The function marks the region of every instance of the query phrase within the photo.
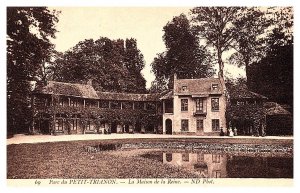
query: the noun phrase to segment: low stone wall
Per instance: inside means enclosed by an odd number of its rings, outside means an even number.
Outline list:
[[[220,132],[206,132],[202,134],[201,133],[191,132],[174,132],[171,134],[176,135],[188,135],[203,136],[219,136],[220,134]]]
[[[250,154],[254,155],[258,154],[261,156],[270,156],[277,155],[275,156],[293,157],[293,145],[269,144],[259,144],[261,145],[253,144],[218,144],[214,143],[208,144],[209,143],[186,142],[164,142],[166,143],[159,142],[154,143],[120,143],[100,144],[92,146],[85,146],[84,148],[86,152],[95,153],[101,151],[122,149],[126,150],[131,149],[160,149],[166,151],[172,151],[176,150],[187,151],[215,152],[220,153],[245,154]]]

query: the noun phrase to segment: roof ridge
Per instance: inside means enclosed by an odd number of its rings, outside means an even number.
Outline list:
[[[80,83],[74,83],[66,82],[56,81],[50,80],[52,81],[47,81],[50,82],[62,84],[71,85],[79,85],[86,86],[90,86],[93,87],[91,85]]]
[[[122,94],[137,95],[148,95],[161,94],[159,93],[132,93],[120,92],[116,92],[102,91],[96,91],[96,92],[108,94]]]
[[[202,78],[198,78],[192,79],[185,78],[187,79],[176,79],[177,81],[180,80],[197,80],[210,79],[215,79],[219,80],[219,78],[217,77],[206,77]]]

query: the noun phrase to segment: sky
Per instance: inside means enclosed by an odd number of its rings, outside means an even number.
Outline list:
[[[165,45],[162,38],[163,34],[163,27],[175,16],[177,16],[183,13],[187,15],[191,7],[112,7],[114,8],[106,7],[50,7],[50,9],[54,9],[62,12],[59,16],[59,21],[56,26],[57,31],[56,38],[51,41],[56,45],[56,50],[62,52],[66,51],[76,45],[80,41],[91,38],[95,40],[101,37],[107,37],[111,39],[120,39],[133,38],[137,39],[137,45],[144,57],[146,63],[145,67],[142,71],[142,73],[147,82],[145,87],[149,88],[155,77],[151,71],[151,67],[150,65],[156,55],[166,50]],[[225,75],[235,77],[244,76],[245,74],[244,70],[231,65],[225,66]]]

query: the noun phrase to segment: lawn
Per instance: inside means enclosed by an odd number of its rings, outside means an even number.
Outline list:
[[[103,151],[95,153],[90,153],[86,151],[85,146],[98,144],[100,143],[90,142],[76,141],[78,142],[65,142],[49,143],[31,144],[9,145],[7,148],[8,153],[7,158],[8,159],[7,174],[7,179],[24,179],[73,178],[151,178],[174,177],[182,178],[185,177],[198,177],[194,174],[180,170],[174,167],[163,165],[163,163],[157,162],[154,160],[145,158],[141,156],[135,151],[134,155],[129,150],[107,151]],[[112,140],[108,140],[104,143],[110,143]],[[142,154],[145,150],[139,150]]]

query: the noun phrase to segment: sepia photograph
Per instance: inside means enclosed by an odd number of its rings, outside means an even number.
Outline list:
[[[288,186],[293,186],[294,172],[294,64],[294,6],[208,6],[196,5],[188,7],[133,7],[24,6],[6,6],[6,180],[9,186],[24,184],[28,186],[52,186],[153,185],[218,186],[230,184]]]

